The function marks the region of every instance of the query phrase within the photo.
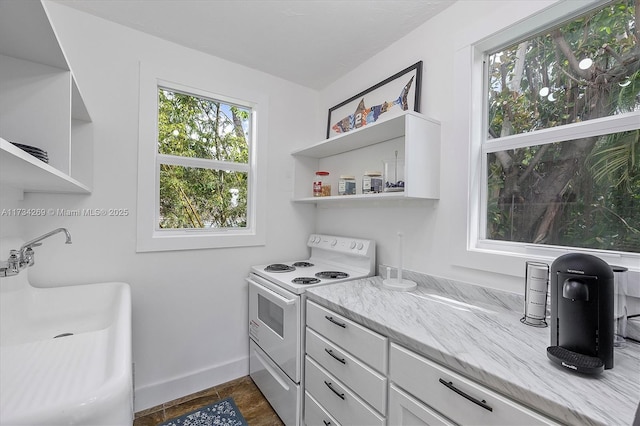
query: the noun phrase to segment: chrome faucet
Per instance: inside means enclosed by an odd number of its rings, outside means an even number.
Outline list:
[[[58,228],[24,244],[17,250],[10,250],[10,254],[8,260],[5,262],[0,262],[0,277],[4,277],[16,275],[25,268],[34,265],[34,253],[33,248],[42,245],[41,241],[51,236],[61,232],[64,232],[66,236],[65,244],[72,244],[70,232],[65,228]]]

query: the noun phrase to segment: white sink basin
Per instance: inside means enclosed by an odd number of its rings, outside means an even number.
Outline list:
[[[30,285],[22,271],[18,276],[0,279],[0,425],[131,425],[133,421],[133,405],[131,341],[131,298],[128,284],[115,282],[50,288],[35,288]]]

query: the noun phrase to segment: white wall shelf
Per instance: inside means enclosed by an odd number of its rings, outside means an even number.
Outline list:
[[[321,197],[308,197],[296,199],[295,202],[306,203],[326,203],[347,202],[367,200],[394,200],[405,199],[408,197],[402,192],[385,192],[381,193],[366,194],[344,195],[336,195]]]
[[[2,168],[0,176],[0,186],[24,192],[44,192],[89,193],[92,182],[93,150],[91,119],[74,76],[50,21],[45,7],[41,1],[0,1],[0,136],[1,140],[0,157]],[[8,141],[36,147],[47,152],[49,160],[48,164],[41,161],[12,145]]]
[[[0,182],[8,187],[20,189],[24,192],[78,193],[81,194],[89,194],[91,191],[89,187],[82,183],[63,173],[57,169],[22,150],[0,137]]]
[[[381,200],[438,199],[440,183],[440,123],[415,112],[406,112],[398,116],[363,127],[292,152],[294,160],[294,178],[293,201],[303,203],[330,204]],[[383,161],[393,159],[397,150],[399,160],[404,160],[405,167],[404,172],[405,190],[401,192],[385,192],[374,194],[362,194],[361,177],[365,171],[383,171]],[[332,196],[312,197],[312,183],[318,170],[328,171],[330,175],[322,180],[332,185]],[[337,195],[339,177],[344,174],[356,176],[356,195]]]

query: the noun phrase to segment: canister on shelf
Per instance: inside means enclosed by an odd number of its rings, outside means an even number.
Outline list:
[[[377,193],[382,192],[383,184],[382,173],[378,171],[365,171],[362,182],[362,194],[373,193]]]
[[[339,182],[339,195],[352,195],[356,194],[356,182],[354,176],[346,175],[341,175]]]
[[[313,196],[316,197],[325,196],[326,189],[323,189],[323,181],[329,174],[329,172],[323,171],[317,171],[315,174],[315,178],[313,182]],[[330,186],[331,185],[327,185],[325,181],[324,186],[326,187],[328,186],[328,191],[330,196]]]

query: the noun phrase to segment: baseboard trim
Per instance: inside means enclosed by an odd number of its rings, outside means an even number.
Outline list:
[[[134,412],[139,412],[174,400],[229,381],[245,376],[249,375],[249,358],[247,356],[229,362],[225,364],[214,366],[178,377],[170,378],[167,380],[137,387],[134,391]]]

